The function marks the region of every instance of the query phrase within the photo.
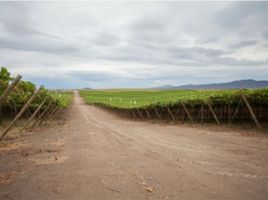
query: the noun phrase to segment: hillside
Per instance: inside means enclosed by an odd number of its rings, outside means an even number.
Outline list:
[[[223,83],[215,83],[207,84],[195,85],[191,84],[179,86],[166,85],[159,87],[153,89],[156,89],[164,90],[169,89],[243,89],[247,88],[250,89],[257,88],[261,88],[268,87],[268,81],[258,81],[250,79],[246,80],[241,80]]]

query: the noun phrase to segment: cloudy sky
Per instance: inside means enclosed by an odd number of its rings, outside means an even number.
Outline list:
[[[268,80],[268,2],[140,2],[136,3],[126,2],[102,2],[98,3],[90,2],[71,3],[59,2],[40,3],[18,2],[0,2],[0,65],[8,67],[14,76],[18,73],[37,84],[43,84],[49,88],[76,88],[91,87],[95,88],[152,87],[169,84],[175,85],[220,82],[225,82],[240,79]]]

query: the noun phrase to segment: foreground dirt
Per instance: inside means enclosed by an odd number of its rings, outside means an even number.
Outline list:
[[[60,199],[100,199],[104,200],[120,199],[124,200],[131,199],[181,199],[185,200],[200,199],[268,199],[268,138],[266,134],[260,134],[245,132],[227,132],[222,129],[216,131],[184,126],[165,125],[131,121],[118,118],[104,111],[92,106],[85,105],[81,98],[76,93],[73,106],[61,114],[60,119],[33,132],[29,133],[10,143],[0,146],[0,199],[6,200],[11,199],[43,200]]]

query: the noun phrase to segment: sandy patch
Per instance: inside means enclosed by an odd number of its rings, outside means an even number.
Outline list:
[[[16,149],[20,147],[21,146],[23,145],[20,143],[6,143],[6,144],[4,143],[0,143],[0,152],[5,151],[15,150]]]
[[[11,182],[14,178],[18,176],[19,172],[13,171],[5,173],[0,173],[0,184],[7,184]]]
[[[40,165],[56,164],[62,163],[67,160],[68,157],[66,156],[59,156],[56,155],[52,156],[48,158],[40,158],[32,159],[34,158],[28,159],[34,162],[35,164]]]

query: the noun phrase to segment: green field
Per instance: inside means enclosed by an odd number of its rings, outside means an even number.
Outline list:
[[[221,103],[238,103],[242,94],[246,95],[251,102],[262,104],[268,102],[268,89],[259,89],[255,90],[160,90],[98,90],[94,90],[80,91],[81,96],[84,98],[87,103],[92,104],[99,104],[112,107],[119,108],[136,108],[148,107],[152,105],[164,106],[168,105],[172,105],[182,103],[194,105],[201,104],[202,102]]]
[[[71,104],[73,97],[73,92],[71,91],[50,91],[49,93],[52,97],[52,98],[56,100],[61,107],[67,107]]]

